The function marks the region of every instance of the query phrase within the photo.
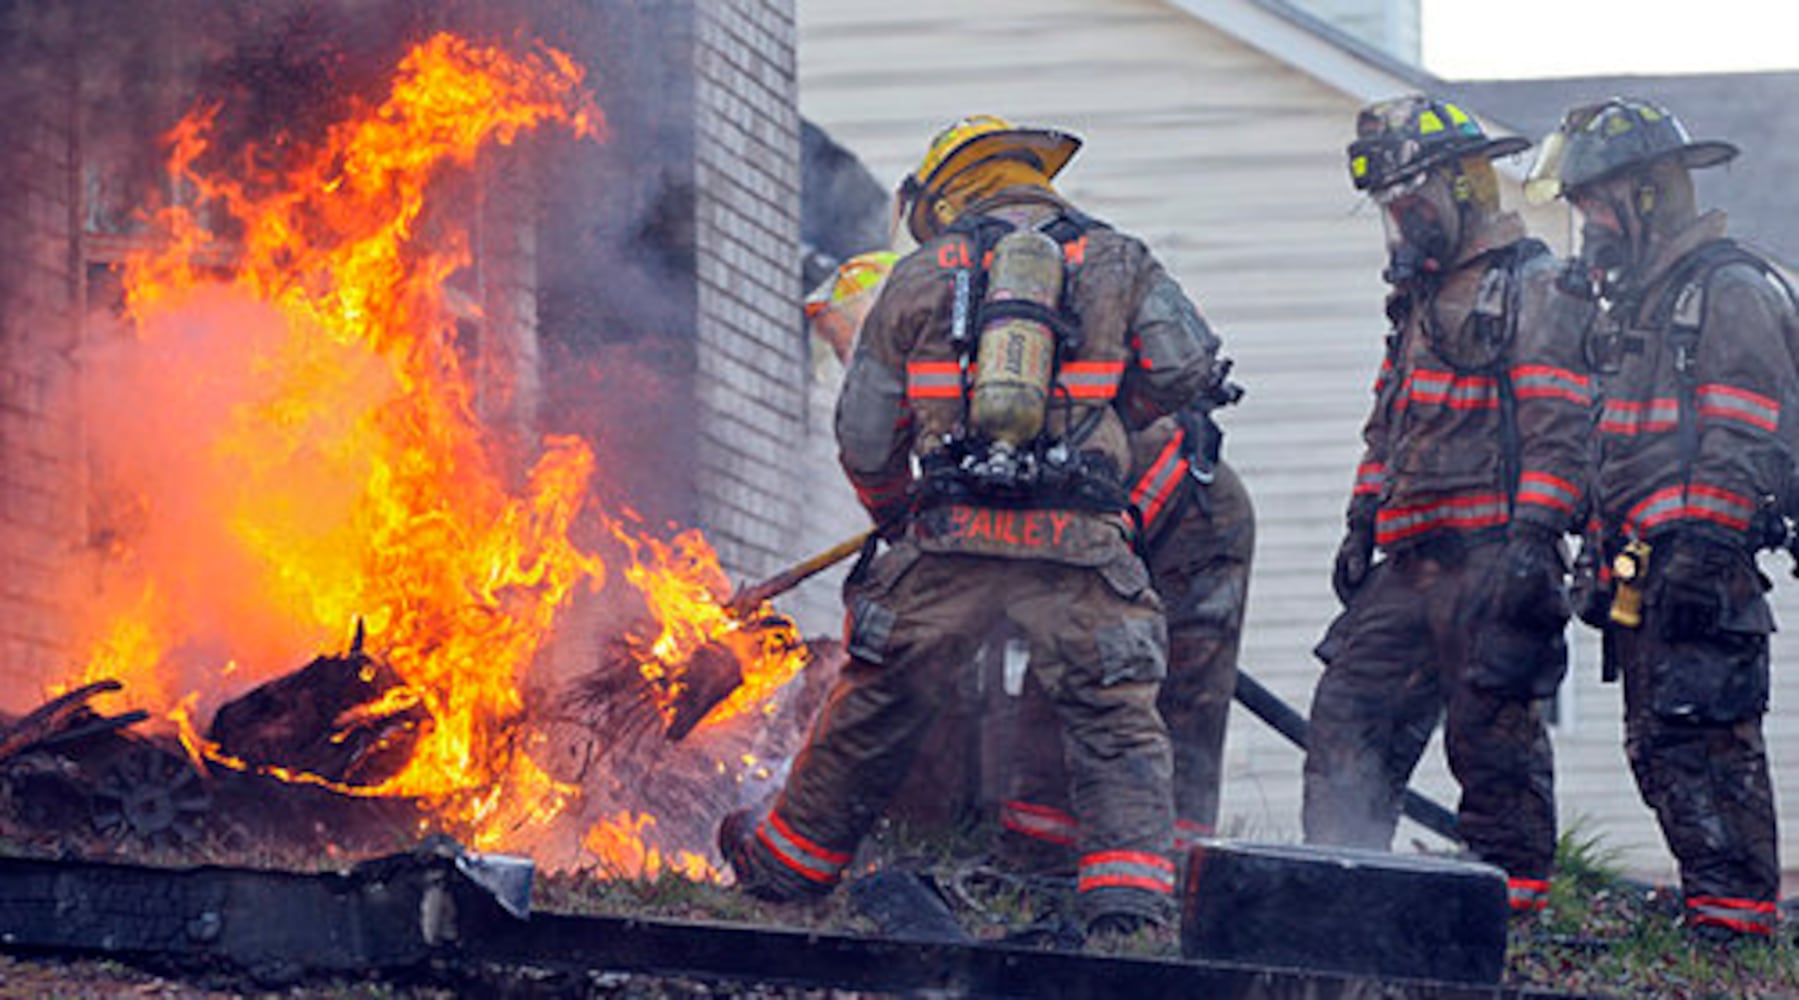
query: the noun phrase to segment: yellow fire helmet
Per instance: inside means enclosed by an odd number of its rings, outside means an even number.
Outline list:
[[[898,259],[898,254],[890,251],[876,251],[857,255],[842,264],[806,298],[804,305],[805,316],[813,332],[832,347],[839,359],[847,359],[850,348],[882,283]]]
[[[1053,129],[1019,126],[993,115],[974,115],[962,119],[937,133],[919,166],[900,183],[897,210],[913,237],[922,243],[937,231],[930,210],[946,182],[971,168],[1000,157],[1024,155],[1034,157],[1046,178],[1054,178],[1080,148],[1083,140],[1072,134]]]

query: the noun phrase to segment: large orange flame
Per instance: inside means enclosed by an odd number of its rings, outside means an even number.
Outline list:
[[[546,439],[525,476],[512,475],[478,414],[476,379],[455,346],[455,315],[444,290],[472,260],[463,214],[431,203],[447,176],[473,168],[484,151],[546,124],[598,138],[603,120],[569,57],[545,47],[520,57],[444,34],[415,47],[400,64],[386,99],[331,128],[319,149],[282,169],[242,167],[231,177],[198,170],[211,142],[211,113],[191,114],[172,134],[171,170],[188,197],[159,214],[157,248],[129,259],[122,275],[139,371],[127,399],[101,399],[95,418],[108,479],[129,494],[99,592],[79,607],[91,651],[81,678],[122,678],[134,703],[167,714],[196,754],[206,751],[191,722],[196,695],[280,675],[365,622],[369,647],[390,663],[432,719],[407,768],[369,793],[421,797],[447,823],[487,848],[556,814],[573,790],[552,780],[530,757],[536,735],[522,725],[520,682],[576,588],[601,586],[602,561],[570,540],[594,468],[591,448],[572,437]]]
[[[486,146],[511,144],[525,130],[553,123],[592,138],[603,122],[570,59],[547,48],[520,58],[445,34],[408,53],[383,103],[332,128],[321,148],[278,176],[219,177],[194,169],[208,145],[209,114],[190,115],[174,133],[172,168],[194,198],[165,210],[159,221],[168,242],[127,262],[126,305],[139,339],[152,344],[199,336],[208,349],[173,353],[190,364],[165,373],[177,392],[217,400],[173,407],[196,420],[184,428],[193,475],[182,484],[152,475],[143,503],[157,520],[196,518],[148,538],[186,551],[132,551],[139,591],[103,632],[88,674],[129,675],[135,698],[178,707],[164,660],[202,627],[192,616],[220,608],[210,590],[233,589],[244,612],[236,625],[214,619],[205,629],[255,656],[254,677],[282,671],[361,618],[372,642],[423,701],[434,722],[406,769],[375,792],[426,797],[482,844],[560,808],[563,792],[523,753],[515,727],[522,708],[518,684],[574,588],[602,581],[602,563],[569,540],[594,465],[590,448],[575,438],[548,439],[516,496],[476,411],[473,380],[454,346],[455,327],[443,288],[471,259],[467,232],[451,213],[428,214],[429,197],[447,170],[469,167]],[[208,252],[218,212],[238,229],[228,262]],[[193,568],[230,576],[195,580]]]

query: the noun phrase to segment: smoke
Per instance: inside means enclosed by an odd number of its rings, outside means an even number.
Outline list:
[[[554,44],[582,64],[609,127],[603,144],[548,133],[489,157],[483,167],[503,166],[500,184],[452,183],[412,238],[425,245],[467,230],[471,263],[444,276],[450,332],[479,381],[472,407],[513,424],[492,428],[521,479],[545,434],[576,434],[598,457],[591,506],[631,519],[651,533],[696,519],[694,401],[698,317],[692,4],[674,2],[265,0],[254,4],[153,0],[49,4],[0,1],[0,136],[13,185],[0,193],[0,214],[37,226],[0,268],[1,366],[23,358],[62,377],[43,392],[69,442],[40,449],[79,486],[28,483],[36,495],[60,497],[59,579],[28,601],[74,658],[99,649],[96,661],[42,657],[29,684],[9,685],[14,708],[30,708],[43,684],[82,669],[126,680],[128,699],[165,708],[192,690],[206,693],[192,714],[203,722],[223,700],[348,644],[356,612],[312,605],[320,598],[281,571],[281,560],[303,560],[307,580],[331,577],[331,559],[364,550],[333,533],[355,531],[373,456],[342,445],[400,392],[398,371],[368,346],[309,336],[296,358],[294,318],[223,284],[199,290],[174,322],[124,320],[118,262],[161,239],[155,210],[196,199],[168,168],[170,130],[196,107],[212,108],[211,142],[195,173],[249,179],[285,169],[349,111],[369,105],[403,50],[442,29],[487,41]],[[557,744],[602,748],[582,824],[630,811],[663,813],[660,842],[705,853],[714,815],[740,796],[735,776],[745,757],[777,758],[794,742],[807,711],[776,727],[750,716],[675,746],[654,735],[632,748],[577,730]],[[579,595],[533,675],[528,700],[593,665],[595,644],[643,610],[623,586]],[[197,267],[224,270],[237,229],[223,211],[199,209],[218,246],[200,249]],[[575,544],[612,562],[618,551],[598,518],[585,520]],[[0,517],[0,548],[11,553],[42,528]],[[27,276],[59,267],[61,300],[46,300]],[[16,463],[11,410],[0,404],[0,438]],[[300,415],[288,409],[296,398],[327,402]]]
[[[887,248],[893,236],[889,231],[892,197],[855,155],[810,121],[802,120],[802,238],[808,250],[803,277],[803,286],[809,289],[822,282],[839,263],[861,253]]]
[[[277,559],[351,558],[357,548],[341,535],[352,524],[370,456],[344,452],[339,444],[356,436],[351,423],[376,410],[396,392],[389,367],[371,351],[320,337],[312,346],[323,352],[290,367],[288,319],[224,286],[201,290],[176,323],[168,316],[131,330],[101,328],[82,357],[81,404],[87,428],[94,501],[87,563],[62,601],[76,619],[72,632],[95,640],[131,677],[132,695],[149,704],[171,704],[184,692],[203,691],[213,703],[200,706],[206,716],[222,693],[217,674],[227,664],[233,692],[294,669],[315,653],[344,649],[354,622],[321,631],[305,590],[285,588]],[[153,622],[166,630],[170,658],[154,672],[133,670],[134,637],[104,634],[108,622]],[[284,422],[284,433],[267,434],[298,379],[333,405]],[[250,526],[280,524],[286,537],[257,537]],[[346,562],[339,571],[346,580],[357,570]]]

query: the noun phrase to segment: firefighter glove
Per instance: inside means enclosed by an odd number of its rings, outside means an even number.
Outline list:
[[[890,544],[904,537],[910,522],[910,505],[906,500],[878,506],[870,507],[868,512],[873,524],[873,535]]]
[[[1715,635],[1724,607],[1724,586],[1737,559],[1737,551],[1729,545],[1697,533],[1685,533],[1671,539],[1670,553],[1651,570],[1659,570],[1652,600],[1652,607],[1662,638],[1669,642],[1691,641]]]
[[[1332,576],[1332,586],[1340,601],[1346,606],[1366,578],[1372,563],[1375,542],[1372,524],[1359,520],[1352,520],[1338,549]]]
[[[1517,628],[1540,632],[1561,630],[1572,615],[1565,577],[1566,568],[1556,533],[1549,529],[1518,521],[1513,526],[1494,571],[1492,614]]]

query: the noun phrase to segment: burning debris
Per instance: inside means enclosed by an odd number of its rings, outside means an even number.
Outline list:
[[[93,561],[71,566],[55,600],[69,609],[79,666],[41,678],[52,699],[0,735],[8,820],[63,833],[178,845],[242,830],[343,846],[359,831],[448,831],[477,848],[530,851],[561,865],[709,871],[710,823],[798,739],[791,681],[812,658],[792,625],[759,600],[736,608],[716,555],[698,531],[647,531],[635,515],[596,508],[596,442],[585,435],[525,433],[535,358],[524,321],[495,305],[511,246],[529,242],[534,152],[606,141],[606,117],[586,86],[587,69],[549,44],[501,46],[439,29],[401,54],[375,92],[333,94],[292,131],[244,136],[242,105],[205,93],[167,134],[161,204],[142,212],[117,242],[118,315],[96,317],[81,359],[84,431],[93,438]],[[366,79],[359,71],[308,77],[310,89]],[[585,642],[606,650],[603,660],[574,663]],[[357,632],[347,651],[335,640],[354,621]]]
[[[281,770],[314,776],[333,786],[360,789],[376,787],[402,773],[431,721],[416,692],[404,685],[396,671],[355,648],[345,656],[321,656],[296,673],[261,686],[220,708],[208,729],[208,755],[216,760],[229,760],[248,770]]]

